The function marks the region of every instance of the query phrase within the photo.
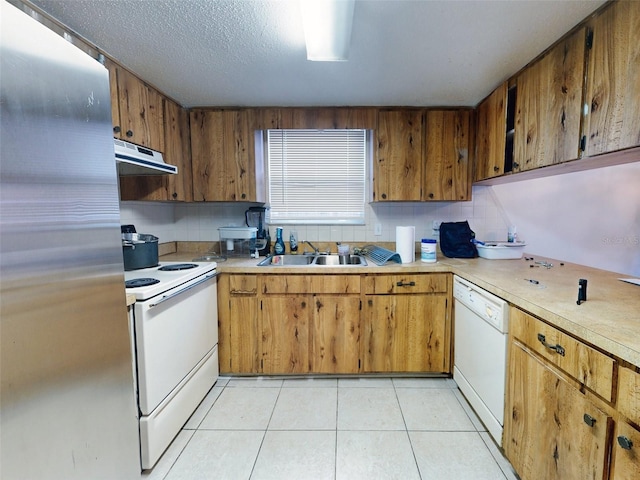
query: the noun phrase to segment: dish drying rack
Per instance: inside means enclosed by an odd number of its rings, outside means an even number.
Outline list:
[[[367,259],[372,261],[379,266],[383,265],[389,261],[394,261],[397,263],[402,263],[402,261],[399,253],[389,250],[385,248],[373,245],[367,245],[359,249],[358,248],[354,249],[354,253],[362,255],[366,257]]]

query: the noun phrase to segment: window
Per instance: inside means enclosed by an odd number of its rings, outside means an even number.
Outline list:
[[[268,130],[266,142],[270,214],[272,224],[364,224],[364,216],[367,146],[367,130],[358,129],[302,130],[285,130]]]

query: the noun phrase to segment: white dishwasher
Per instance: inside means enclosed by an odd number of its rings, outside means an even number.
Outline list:
[[[504,410],[508,321],[509,311],[507,302],[500,298],[461,278],[454,275],[454,286],[453,290],[455,327],[454,334],[454,380],[498,445],[502,446],[502,434],[504,422]]]

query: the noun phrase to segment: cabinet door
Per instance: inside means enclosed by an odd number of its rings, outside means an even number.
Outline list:
[[[229,330],[230,344],[229,357],[229,372],[234,373],[256,373],[260,372],[260,339],[259,335],[257,299],[255,296],[231,296],[229,300],[229,309],[230,315]]]
[[[422,169],[423,159],[423,114],[421,110],[381,110],[378,114],[377,147],[375,154],[373,178],[373,201],[420,201],[421,197],[423,173]]]
[[[613,473],[611,477],[614,480],[637,480],[640,476],[640,431],[623,421],[619,421],[616,426],[616,431],[613,442]]]
[[[471,114],[471,110],[429,110],[425,114],[426,155],[424,168],[425,176],[425,200],[432,200],[457,201],[471,199],[469,160]]]
[[[120,190],[121,200],[179,201],[193,201],[191,155],[189,133],[189,116],[187,111],[169,99],[164,99],[165,110],[164,117],[165,147],[164,158],[167,163],[178,166],[178,173],[174,175],[163,175],[124,177],[120,177]]]
[[[163,117],[163,97],[158,91],[147,85],[138,78],[123,68],[117,67],[117,79],[119,114],[119,134],[121,139],[153,149],[161,152],[165,152]]]
[[[586,154],[590,156],[640,145],[640,53],[640,2],[634,1],[616,1],[593,20],[593,45],[589,60],[588,87],[586,105],[590,109],[586,119],[588,126],[586,130],[587,142]]]
[[[194,201],[262,201],[257,197],[256,188],[255,143],[254,137],[253,116],[249,110],[192,110],[190,114]]]
[[[360,300],[359,296],[331,295],[315,295],[313,299],[313,312],[310,333],[311,340],[310,369],[311,373],[337,373],[344,374],[359,373],[359,330]]]
[[[524,70],[517,78],[516,120],[514,138],[514,157],[513,172],[522,171],[578,159],[580,142],[586,29],[582,28],[557,45],[542,58]]]
[[[326,107],[324,108],[297,108],[291,109],[292,120],[292,124],[290,128],[301,129],[374,129],[376,125],[376,120],[377,110],[373,108],[346,108]]]
[[[501,85],[478,106],[476,121],[476,150],[474,180],[478,181],[502,175],[504,171],[506,140],[506,112],[508,86],[506,82]]]
[[[447,317],[447,299],[445,295],[367,295],[364,309],[363,328],[364,372],[445,372],[449,369],[447,359],[449,352],[446,329]]]
[[[266,374],[282,374],[309,373],[309,328],[312,309],[311,304],[311,297],[305,296],[291,295],[289,296],[266,296],[261,301],[261,310],[260,314],[262,335],[262,371]]]
[[[522,347],[519,343],[510,343],[508,388],[505,421],[505,450],[507,457],[522,480],[576,480],[605,478],[608,453],[607,444],[611,434],[612,419],[599,409],[581,393]]]

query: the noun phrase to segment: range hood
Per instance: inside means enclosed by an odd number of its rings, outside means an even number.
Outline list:
[[[159,175],[170,174],[177,174],[178,170],[176,166],[166,164],[161,153],[135,144],[114,138],[115,157],[118,173],[121,176]]]

